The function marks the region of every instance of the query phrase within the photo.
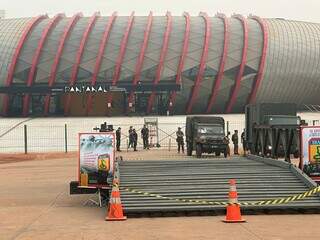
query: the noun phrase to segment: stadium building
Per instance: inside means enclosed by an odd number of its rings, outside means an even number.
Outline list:
[[[180,16],[172,16],[169,12],[164,16],[155,16],[151,13],[147,16],[118,16],[116,12],[107,18],[97,13],[90,17],[84,17],[80,12],[69,18],[60,13],[50,19],[46,14],[32,18],[10,19],[0,19],[0,110],[3,116],[37,116],[64,115],[71,116],[126,115],[231,113],[242,112],[246,103],[263,102],[295,102],[301,107],[311,104],[317,104],[320,99],[319,91],[320,85],[320,24],[276,19],[264,19],[254,16],[245,17],[238,15],[227,17],[221,13],[211,17],[204,12],[197,16],[190,16],[187,12]]]

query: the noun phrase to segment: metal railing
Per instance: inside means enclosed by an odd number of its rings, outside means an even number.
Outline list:
[[[12,126],[4,124],[0,125],[0,149],[0,153],[18,153],[41,152],[62,152],[77,151],[78,147],[78,133],[83,132],[93,132],[94,127],[85,122],[73,124],[51,124],[43,122],[42,124],[36,123],[26,123],[19,125],[12,129]],[[177,148],[176,135],[177,127],[181,127],[184,132],[185,128],[185,122],[167,123],[158,123],[158,136],[160,148],[164,148],[170,150]],[[128,150],[129,135],[128,132],[130,126],[133,126],[136,130],[138,134],[138,143],[137,148],[140,149],[143,147],[143,143],[141,135],[141,130],[143,126],[143,123],[139,124],[124,124],[114,125],[115,130],[119,127],[121,127],[121,150]],[[226,121],[226,131],[234,132],[234,130],[239,130],[239,136],[245,127],[245,123],[242,119],[237,121]],[[308,125],[319,125],[319,120],[307,120]],[[1,133],[8,132],[3,135]],[[7,132],[9,128],[11,130]]]
[[[0,125],[0,133],[7,133],[0,137],[0,153],[12,153],[45,152],[60,152],[77,151],[78,145],[78,133],[83,132],[95,132],[91,129],[95,127],[87,124],[84,122],[80,124],[64,124],[56,125],[47,123],[37,124],[21,124],[12,129],[12,126],[8,125]],[[176,132],[179,126],[184,131],[185,127],[185,122],[175,123],[158,123],[158,146],[170,150],[177,147],[176,138]],[[130,126],[133,126],[136,130],[138,134],[138,149],[143,148],[143,143],[141,135],[143,124],[126,124],[114,125],[115,130],[119,127],[121,127],[121,150],[127,150],[129,137],[128,131]],[[234,129],[242,130],[244,126],[244,122],[241,121],[237,122],[226,122],[226,128],[230,131]]]

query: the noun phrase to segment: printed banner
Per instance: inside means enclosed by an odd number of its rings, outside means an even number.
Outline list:
[[[114,133],[79,133],[79,180],[80,186],[108,186],[112,181],[113,174],[114,152]]]
[[[312,164],[320,160],[320,126],[315,126],[311,127],[302,127],[301,130],[301,140],[300,138],[301,144],[301,157],[302,165],[300,166]]]

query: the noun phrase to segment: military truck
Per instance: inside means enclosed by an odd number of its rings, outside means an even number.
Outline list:
[[[223,117],[201,116],[191,116],[186,118],[186,131],[187,155],[191,156],[194,149],[196,152],[196,156],[200,158],[203,153],[215,153],[216,156],[220,156],[222,152],[226,158],[227,156],[227,144],[224,140],[225,134],[225,126]]]
[[[285,157],[286,160],[290,161],[290,154],[293,154],[295,158],[299,156],[299,129],[302,122],[299,116],[297,116],[297,106],[293,103],[260,103],[258,104],[250,104],[245,107],[245,118],[246,122],[245,133],[245,140],[247,149],[253,154],[265,156],[271,156],[272,158]]]

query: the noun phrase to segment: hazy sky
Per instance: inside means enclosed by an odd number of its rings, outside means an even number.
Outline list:
[[[221,1],[213,0],[146,0],[0,0],[0,9],[6,10],[6,18],[17,17],[26,17],[35,16],[39,14],[47,13],[51,16],[57,13],[63,12],[70,16],[77,12],[82,11],[84,15],[89,16],[96,11],[100,11],[102,15],[108,15],[114,11],[118,11],[118,15],[128,15],[133,9],[137,15],[146,15],[151,10],[157,15],[164,15],[168,9],[174,15],[181,15],[183,11],[187,11],[192,15],[196,15],[201,11],[206,11],[209,15],[213,15],[217,12],[222,12],[228,15],[235,13],[239,13],[244,15],[253,14],[268,18],[277,18],[275,17],[315,22],[320,22],[320,0],[219,0]]]

